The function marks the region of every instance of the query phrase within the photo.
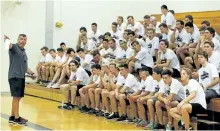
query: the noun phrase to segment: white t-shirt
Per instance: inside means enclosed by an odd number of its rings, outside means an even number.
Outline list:
[[[215,51],[214,50],[212,54],[208,59],[209,63],[210,63],[216,66],[216,67],[218,71],[219,74],[220,72],[220,54]]]
[[[121,50],[121,52],[119,58],[119,59],[123,59],[130,58],[132,55],[134,51],[132,48],[128,47],[126,51],[125,50]]]
[[[219,33],[218,35],[216,31],[215,34],[214,38],[218,40],[219,42],[220,40],[220,36]]]
[[[88,37],[88,39],[90,39],[94,41],[95,43],[99,43],[100,42],[98,38],[101,34],[102,35],[100,31],[98,29],[95,34],[91,29],[90,33],[89,31],[87,35]]]
[[[113,55],[117,58],[119,58],[121,53],[121,49],[122,50],[120,47],[116,47],[115,51],[114,49],[113,51]]]
[[[164,55],[162,52],[160,59],[161,57],[161,64],[166,63],[167,60],[171,60],[171,62],[169,66],[171,68],[178,69],[176,70],[180,71],[180,66],[179,61],[176,55],[173,50],[169,49],[167,49]]]
[[[89,39],[88,42],[88,50],[91,51],[95,50],[97,46],[96,45],[98,44],[91,39]]]
[[[68,57],[64,54],[63,55],[61,59],[60,58],[58,62],[63,63],[67,60]]]
[[[185,90],[181,83],[176,79],[172,78],[172,82],[170,86],[166,84],[165,85],[165,86],[160,88],[159,93],[164,93],[165,96],[169,96],[171,92],[172,93],[175,94],[181,98],[181,99],[185,99],[186,94],[185,91]],[[176,100],[176,98],[173,99]]]
[[[154,37],[151,41],[147,36],[146,41],[146,45],[145,43],[146,46],[145,47],[152,56],[155,56],[155,50],[159,50],[159,38],[158,37]]]
[[[189,103],[197,103],[201,105],[205,110],[207,107],[205,96],[205,93],[203,89],[199,83],[195,80],[194,79],[190,79],[187,85],[185,86],[184,87],[186,91],[186,97],[187,97],[189,96],[191,92],[196,91],[196,97],[189,101]]]
[[[91,63],[93,59],[93,56],[89,54],[86,54],[84,59],[80,57],[80,62],[82,66],[84,62],[85,64],[86,62],[86,66],[82,68],[84,68],[86,70],[91,71]]]
[[[119,71],[118,76],[114,76],[113,79],[114,83],[117,85],[123,86],[125,83],[125,79],[120,73]]]
[[[170,25],[171,25],[171,29],[174,29],[176,25],[176,21],[172,13],[168,12],[166,16],[163,14],[161,17],[161,23],[165,23],[167,26]]]
[[[149,53],[145,48],[141,47],[141,50],[137,53],[135,57],[137,59],[136,63],[137,62],[144,65],[148,67],[151,67],[152,68],[154,64],[153,59],[151,55],[150,53],[149,55]]]
[[[137,29],[137,34],[141,36],[145,34],[144,26],[139,22],[135,22],[134,26],[133,27],[130,23],[127,27],[127,29],[129,29],[133,31],[136,29]]]
[[[76,72],[71,71],[71,74],[69,78],[69,81],[74,80],[72,81],[76,81]]]
[[[160,89],[160,88],[164,88],[165,86],[165,84],[162,78],[159,82],[157,80],[153,80],[153,92],[158,93]]]
[[[200,32],[193,30],[195,31],[191,34],[192,33],[188,33],[189,35],[189,42],[192,43],[198,43],[200,40]]]
[[[49,62],[52,58],[52,56],[48,53],[44,56],[42,56],[41,60],[40,58],[40,63]]]
[[[122,25],[118,25],[117,29],[119,30],[123,33],[126,28],[126,24],[124,23],[120,24]]]
[[[147,76],[146,80],[143,80],[142,78],[139,88],[139,90],[144,91],[154,92],[153,81],[153,77],[151,76]]]
[[[162,39],[167,40],[170,44],[170,40],[173,33],[174,32],[168,29],[168,34],[163,33],[162,35]]]
[[[117,32],[110,31],[111,35],[111,37],[118,41],[123,39],[123,32],[119,30],[117,30]]]
[[[51,56],[52,57],[47,57],[50,59],[46,59],[46,62],[57,62],[61,59],[57,54],[55,58]]]
[[[106,59],[102,57],[100,61],[99,62],[100,65],[109,65],[110,62]]]
[[[155,33],[161,33],[159,26],[161,23],[159,22],[157,22],[155,29]]]
[[[216,66],[212,64],[209,63],[205,66],[207,67],[202,67],[198,70],[199,78],[199,84],[200,82],[203,86],[204,87],[205,87],[211,83],[213,78],[217,77],[219,78],[218,72]],[[219,83],[217,84],[212,87],[211,87],[207,89],[212,89],[216,91],[216,93],[220,95],[219,88]],[[205,88],[204,90],[206,90]]]
[[[197,25],[193,24],[194,29],[195,31],[199,31],[199,27],[198,29]]]
[[[212,40],[212,41],[214,44],[214,51],[215,51],[220,54],[220,41],[218,40],[214,37]]]
[[[183,30],[180,32],[177,30],[176,29],[175,38],[175,43],[180,46],[183,46],[183,43],[188,44],[189,43],[189,39],[190,39],[188,34],[185,29],[181,29]]]
[[[88,85],[89,79],[89,77],[86,71],[80,66],[77,70],[76,73],[76,80],[79,80],[80,81],[80,85]]]
[[[135,91],[137,91],[140,85],[140,84],[137,79],[138,78],[133,77],[135,76],[129,73],[126,79],[125,80],[125,85],[123,85]]]
[[[84,50],[88,50],[88,43],[89,39],[86,44],[83,44],[83,42],[81,42],[80,48],[83,48]],[[90,46],[90,48],[91,48],[91,47]]]
[[[103,56],[109,53],[113,54],[113,50],[110,48],[107,49],[107,50],[104,48],[99,51],[101,56]]]

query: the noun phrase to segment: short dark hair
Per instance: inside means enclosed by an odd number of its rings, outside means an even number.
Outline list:
[[[106,39],[104,39],[102,40],[108,42],[110,40]]]
[[[49,52],[52,52],[50,51],[55,52],[57,51],[54,49],[50,49]]]
[[[210,22],[206,20],[205,20],[200,23],[202,24],[207,24],[205,25],[210,26]]]
[[[161,43],[159,42],[164,42],[164,43],[168,49],[169,45],[169,42],[167,40],[163,39],[162,39],[158,42]]]
[[[134,19],[134,17],[132,16],[128,16],[127,19],[131,18]]]
[[[57,51],[64,52],[63,48],[57,48]]]
[[[80,52],[84,52],[84,49],[82,48],[78,48],[80,49],[77,49],[76,53],[77,51],[77,53]]]
[[[166,69],[162,71],[161,75],[165,75],[172,76],[172,71],[168,69]]]
[[[95,69],[93,68],[101,70],[101,68],[100,64],[95,64],[91,66],[91,69]]]
[[[163,23],[162,22],[159,26],[159,27],[168,28],[167,24]]]
[[[112,25],[115,25],[117,27],[118,26],[117,22],[113,22]]]
[[[135,36],[135,32],[133,31],[128,31],[128,35],[132,35]]]
[[[187,27],[187,26],[191,28],[195,27],[194,26],[192,22],[187,22],[186,24],[185,22],[185,27]]]
[[[113,39],[108,40],[111,41],[113,41],[113,43],[116,43],[116,40],[112,38]]]
[[[99,50],[94,50],[92,53],[93,56],[100,55]]]
[[[119,68],[123,68],[128,69],[128,64],[121,64],[120,63]]]
[[[97,38],[100,39],[104,39],[104,35],[101,35]]]
[[[206,41],[205,40],[204,45],[207,44],[210,46],[212,46],[210,47],[214,49],[214,43],[212,42]]]
[[[124,19],[122,16],[118,16],[118,18],[122,20],[123,23]]]
[[[145,19],[150,19],[150,16],[149,15],[145,15],[144,18]]]
[[[82,31],[82,30],[86,32],[87,32],[87,31],[86,27],[82,27],[78,30],[81,31]]]
[[[25,34],[19,34],[18,38],[21,37],[27,37],[27,35]]]
[[[67,50],[67,54],[71,54],[69,53],[73,52],[75,53],[75,50],[72,48],[68,48]]]
[[[139,71],[143,71],[147,72],[148,76],[149,74],[149,69],[145,66],[141,67],[143,68],[139,68]]]
[[[214,28],[210,27],[207,27],[206,30],[207,30],[211,33],[213,37],[215,36],[215,32]]]
[[[65,45],[66,45],[63,41],[62,43],[61,41],[60,46]]]
[[[153,72],[158,73],[156,74],[161,75],[163,70],[162,68],[156,67],[154,69],[153,67]]]
[[[108,35],[106,36],[111,36],[111,33],[110,32],[106,32],[104,35],[104,36]]]
[[[202,51],[197,54],[200,55],[201,55],[207,59],[208,62],[208,55],[206,51]]]
[[[165,9],[168,10],[168,9],[167,5],[163,5],[162,4],[161,9]]]
[[[175,14],[174,10],[170,10],[168,11],[174,15]]]
[[[138,41],[134,41],[131,43],[131,47],[132,46],[135,44],[141,45],[140,44]]]
[[[78,68],[80,64],[80,62],[76,60],[71,60],[73,61],[70,61],[69,65],[72,63],[74,63],[77,67]]]
[[[40,49],[43,50],[48,51],[49,50],[48,47],[45,46]]]
[[[206,29],[206,27],[202,26],[201,26],[199,30],[200,31],[205,31]]]
[[[93,23],[90,25],[93,25],[97,27],[97,23]]]
[[[180,20],[177,20],[176,23],[178,22],[182,25],[184,25],[184,21]]]
[[[193,16],[191,15],[186,15],[185,18],[187,18],[192,21],[193,24]]]

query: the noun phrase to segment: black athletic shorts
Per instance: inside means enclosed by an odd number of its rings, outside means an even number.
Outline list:
[[[87,70],[85,70],[89,76],[91,76],[91,72]]]
[[[149,74],[152,75],[153,71],[152,73],[152,68],[145,65],[141,64],[141,67],[147,67],[148,69]]]
[[[203,108],[201,104],[197,103],[190,103],[192,107],[192,112],[190,114],[191,118],[192,116],[196,116],[196,114],[202,114],[206,113],[206,109]]]
[[[80,89],[84,86],[86,85],[78,85],[77,87],[76,96],[80,96],[79,92],[79,88]]]
[[[16,97],[24,97],[25,83],[25,79],[21,78],[13,78],[9,79],[10,90],[11,92],[11,96]]]
[[[180,78],[181,76],[180,77],[180,72],[176,69],[172,68],[173,70],[173,75],[171,75],[175,78]]]

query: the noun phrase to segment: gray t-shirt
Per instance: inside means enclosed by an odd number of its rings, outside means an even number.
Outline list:
[[[27,62],[28,64],[28,59],[26,54],[25,49],[21,49],[18,45],[19,44],[12,44],[12,48],[10,49],[9,50],[10,66],[9,65],[8,79],[15,78],[23,78],[23,79],[25,78],[25,74],[27,71],[28,66]]]

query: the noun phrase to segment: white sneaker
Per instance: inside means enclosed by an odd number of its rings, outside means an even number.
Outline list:
[[[55,83],[50,82],[47,86],[47,88],[51,88],[54,84]]]
[[[60,86],[61,85],[57,83],[53,85],[52,84],[51,88],[59,88]]]

